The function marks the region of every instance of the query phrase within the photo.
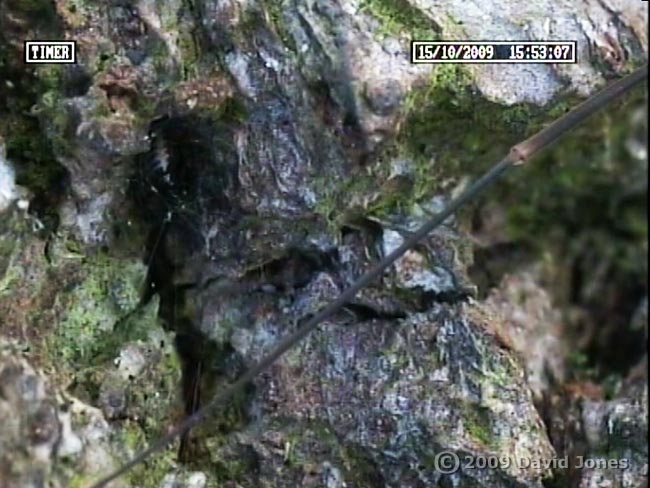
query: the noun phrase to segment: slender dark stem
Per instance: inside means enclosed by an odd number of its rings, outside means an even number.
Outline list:
[[[243,389],[252,380],[303,339],[323,321],[334,314],[353,298],[359,290],[367,286],[382,275],[384,271],[406,252],[458,210],[462,206],[484,190],[497,180],[513,165],[526,161],[532,156],[593,114],[647,78],[647,64],[631,74],[612,84],[542,130],[521,143],[514,146],[506,157],[494,166],[460,195],[454,199],[438,214],[434,216],[406,239],[401,245],[389,254],[363,275],[332,302],[292,333],[280,341],[273,351],[249,369],[236,381],[222,390],[208,403],[192,415],[188,417],[171,431],[112,473],[89,488],[101,488],[128,471],[154,453],[163,449],[174,440],[199,423],[217,407],[223,404]]]
[[[645,79],[648,74],[648,65],[646,64],[630,74],[610,85],[553,122],[553,123],[522,142],[514,146],[511,150],[521,162],[525,162],[532,156],[586,119],[593,114],[606,106]]]

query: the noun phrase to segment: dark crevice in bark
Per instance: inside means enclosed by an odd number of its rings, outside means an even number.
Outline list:
[[[234,352],[228,344],[215,344],[206,337],[196,319],[186,306],[186,294],[195,284],[176,285],[174,279],[179,269],[188,258],[203,252],[205,248],[204,215],[208,213],[225,217],[237,215],[238,211],[231,202],[228,192],[232,190],[233,174],[227,160],[220,160],[218,145],[227,141],[215,141],[213,136],[217,130],[212,120],[192,117],[166,117],[152,123],[150,128],[151,150],[135,157],[135,173],[129,193],[141,220],[149,226],[145,260],[148,265],[147,284],[142,298],[145,303],[155,295],[160,298],[159,315],[166,327],[176,333],[175,345],[182,364],[182,392],[185,415],[191,415],[199,409],[205,396],[202,392],[208,382],[215,382],[222,372],[218,364],[229,361]],[[193,456],[195,446],[188,433],[182,440],[178,458],[182,462],[188,462]]]

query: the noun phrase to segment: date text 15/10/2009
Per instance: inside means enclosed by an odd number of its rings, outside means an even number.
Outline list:
[[[577,41],[411,41],[411,60],[413,64],[432,63],[572,63],[577,63]]]

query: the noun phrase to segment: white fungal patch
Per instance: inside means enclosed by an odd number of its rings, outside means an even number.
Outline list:
[[[5,157],[4,146],[0,145],[0,213],[7,209],[18,196],[15,180],[15,173],[13,168],[9,162]]]

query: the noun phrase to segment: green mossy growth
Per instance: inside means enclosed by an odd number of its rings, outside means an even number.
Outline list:
[[[606,256],[612,258],[624,269],[632,272],[636,269],[642,272],[639,266],[639,250],[648,246],[647,209],[644,194],[624,196],[637,163],[627,154],[626,143],[629,136],[629,107],[638,106],[644,94],[635,94],[624,104],[620,104],[609,111],[597,115],[586,124],[578,128],[555,148],[540,157],[526,169],[525,177],[520,178],[509,186],[510,200],[516,195],[517,202],[509,207],[510,232],[514,239],[526,240],[540,247],[545,245],[545,240],[539,236],[550,236],[552,228],[569,230],[573,237],[585,231],[584,236]]]
[[[244,459],[231,459],[229,460],[216,460],[212,466],[211,472],[218,484],[219,483],[238,481],[242,479],[242,477],[252,469],[253,463]]]
[[[182,30],[179,33],[178,45],[181,52],[182,62],[182,71],[181,75],[183,80],[190,80],[198,78],[200,71],[200,66],[201,54],[197,43],[192,33]]]
[[[101,366],[103,362],[114,358],[123,344],[131,340],[143,339],[156,321],[157,307],[139,307],[141,288],[144,281],[145,271],[144,266],[138,262],[114,259],[100,253],[96,257],[81,257],[85,276],[73,289],[59,295],[57,299],[61,314],[61,319],[48,343],[47,348],[54,363],[60,370],[77,375],[91,372]]]
[[[227,99],[221,104],[217,108],[214,112],[214,120],[220,124],[229,127],[240,125],[246,121],[248,117],[248,110],[243,100],[239,97],[234,96]]]
[[[137,102],[133,108],[137,125],[141,127],[148,127],[151,122],[157,115],[159,102],[158,101],[146,96],[142,96],[138,98]]]
[[[412,93],[405,104],[405,119],[397,138],[397,152],[412,159],[416,166],[416,188],[415,193],[418,197],[431,195],[437,192],[446,178],[458,178],[465,173],[475,174],[481,172],[502,157],[510,146],[523,136],[530,122],[539,111],[528,105],[523,104],[505,108],[495,103],[487,101],[474,90],[471,78],[463,68],[456,65],[442,65],[434,70],[427,86]]]
[[[496,447],[491,422],[489,410],[478,406],[469,406],[462,409],[463,415],[462,414],[463,424],[465,429],[474,441],[475,441],[480,445],[491,448]]]
[[[384,151],[375,167],[365,175],[356,175],[344,184],[344,188],[326,197],[318,210],[333,221],[340,220],[340,207],[350,200],[349,195],[364,196],[366,204],[356,212],[381,218],[400,213],[410,213],[414,204],[426,202],[435,195],[449,191],[463,176],[480,174],[504,155],[512,144],[518,141],[527,131],[530,123],[541,111],[531,106],[523,104],[505,108],[485,100],[474,90],[471,77],[462,67],[451,65],[441,65],[434,70],[427,84],[414,90],[406,99],[403,109],[403,121],[393,143]],[[410,161],[412,169],[412,185],[398,186],[397,190],[387,191],[383,188],[377,193],[378,182],[385,181],[390,171],[388,163],[397,159]],[[341,220],[349,220],[348,215]]]
[[[298,48],[295,40],[287,26],[284,12],[288,7],[287,2],[283,0],[263,0],[262,4],[271,23],[276,33],[286,48],[290,50],[293,54],[298,54]]]
[[[381,26],[378,34],[381,36],[395,36],[397,37],[405,35],[414,40],[435,40],[439,38],[440,28],[436,24],[417,8],[409,3],[407,0],[362,0],[360,7],[361,11],[369,13],[379,21]]]
[[[176,450],[170,447],[166,449],[130,470],[126,477],[128,480],[128,486],[143,488],[159,488],[165,476],[174,471],[177,466],[176,459]],[[138,424],[126,422],[119,435],[119,445],[124,446],[126,450],[131,456],[149,447],[147,437]]]

